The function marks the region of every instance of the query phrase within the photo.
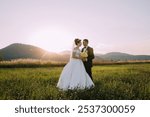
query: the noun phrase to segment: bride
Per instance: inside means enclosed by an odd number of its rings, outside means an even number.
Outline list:
[[[72,51],[72,54],[70,60],[65,67],[64,67],[59,79],[58,84],[57,82],[57,86],[59,89],[66,90],[71,89],[69,90],[78,89],[82,89],[94,87],[94,84],[90,77],[87,73],[84,66],[82,61],[82,57],[80,55],[81,52],[79,48],[82,44],[81,45],[81,41],[80,39],[76,39],[74,40],[75,46]]]

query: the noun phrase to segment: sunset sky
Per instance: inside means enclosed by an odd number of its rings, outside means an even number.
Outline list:
[[[71,48],[74,38],[79,38],[83,39],[85,38],[89,39],[91,45],[94,49],[96,53],[119,52],[123,52],[131,54],[145,54],[150,55],[150,0],[0,0],[0,49],[13,43],[22,43],[34,45],[42,48],[49,51],[59,52],[61,51],[68,50]]]

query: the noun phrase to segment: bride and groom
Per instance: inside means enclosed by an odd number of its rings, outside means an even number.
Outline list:
[[[83,47],[81,51],[80,48],[82,44],[82,43],[80,39],[75,39],[74,42],[74,46],[72,50],[70,60],[63,69],[63,70],[60,76],[59,80],[57,84],[57,86],[59,89],[66,90],[71,89],[69,90],[80,89],[84,89],[89,88],[87,89],[94,87],[94,85],[93,81],[91,67],[92,69],[92,59],[94,59],[94,57],[93,48],[89,47],[88,44],[88,40],[86,39],[83,40],[83,44],[84,48]]]

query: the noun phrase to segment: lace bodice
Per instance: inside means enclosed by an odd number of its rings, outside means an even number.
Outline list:
[[[74,49],[72,54],[76,57],[80,57],[80,53],[81,53],[80,49]]]

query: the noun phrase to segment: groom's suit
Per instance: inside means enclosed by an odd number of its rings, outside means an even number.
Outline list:
[[[92,48],[88,46],[89,47],[86,47],[82,48],[82,52],[86,50],[87,50],[88,56],[86,61],[83,61],[87,74],[88,73],[92,80],[93,80],[92,75],[92,70],[91,69],[93,65],[92,60],[96,57],[94,55],[93,48]]]

